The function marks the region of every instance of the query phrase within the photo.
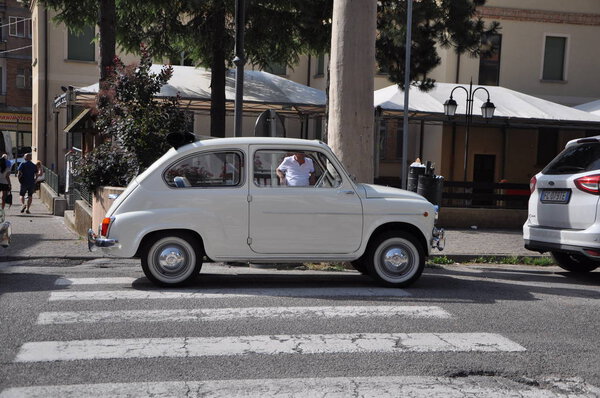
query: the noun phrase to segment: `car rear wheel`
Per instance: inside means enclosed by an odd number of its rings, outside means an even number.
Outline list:
[[[178,286],[186,283],[195,278],[200,271],[202,264],[202,255],[197,247],[197,243],[189,234],[181,233],[174,233],[168,236],[158,237],[149,241],[143,246],[141,260],[142,268],[146,277],[154,283],[163,286]]]
[[[584,255],[573,254],[561,252],[551,252],[552,256],[558,265],[562,268],[568,271],[576,273],[584,273],[592,271],[596,269],[600,264],[594,262],[588,259]]]
[[[408,286],[418,279],[422,273],[425,265],[425,256],[424,249],[413,236],[404,232],[398,231],[383,234],[373,241],[368,250],[368,254],[366,258],[367,267],[369,275],[385,286],[402,287]]]

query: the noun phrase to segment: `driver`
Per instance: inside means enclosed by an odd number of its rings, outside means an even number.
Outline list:
[[[307,186],[315,184],[315,171],[313,161],[310,157],[306,157],[304,153],[293,153],[295,154],[284,158],[281,164],[277,167],[276,172],[279,178],[281,185],[296,186]]]

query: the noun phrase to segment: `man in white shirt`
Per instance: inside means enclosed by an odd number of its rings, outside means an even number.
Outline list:
[[[277,168],[276,172],[280,180],[280,185],[297,186],[305,186],[314,185],[315,181],[314,171],[315,171],[312,159],[308,158],[307,159],[303,153],[296,153],[292,156],[285,157],[281,164]]]

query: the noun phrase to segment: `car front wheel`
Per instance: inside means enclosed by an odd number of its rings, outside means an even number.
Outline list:
[[[146,277],[154,283],[163,286],[178,286],[190,281],[197,276],[200,271],[202,264],[202,256],[199,250],[194,244],[194,239],[187,234],[179,233],[166,236],[158,237],[146,243],[143,248],[141,258],[142,268]]]
[[[378,237],[370,246],[368,256],[366,257],[369,275],[374,278],[383,285],[397,287],[404,287],[408,286],[418,279],[423,271],[425,263],[425,256],[424,249],[412,235],[404,232],[388,232]]]
[[[585,256],[576,254],[572,254],[561,252],[551,252],[552,256],[558,265],[562,268],[568,271],[576,273],[584,273],[592,271],[596,269],[600,264],[594,262],[586,258]]]

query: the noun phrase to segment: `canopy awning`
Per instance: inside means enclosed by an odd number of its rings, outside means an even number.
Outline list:
[[[527,125],[546,125],[551,124],[557,127],[570,128],[600,128],[600,116],[595,115],[576,109],[558,104],[499,86],[482,86],[489,91],[490,100],[496,107],[494,117],[486,122],[495,125],[499,124],[512,126]],[[444,113],[443,103],[449,99],[453,89],[458,86],[462,86],[468,89],[469,85],[462,85],[447,83],[436,83],[434,88],[428,92],[424,92],[415,87],[410,88],[409,111],[410,117],[428,120],[448,121]],[[383,116],[402,116],[404,111],[404,92],[396,85],[392,85],[374,92],[374,106],[380,110]],[[466,91],[458,88],[452,94],[458,105],[454,120],[460,121],[466,112]],[[487,99],[487,94],[483,89],[474,93],[473,116],[477,121],[482,121],[480,108]]]
[[[268,109],[274,109],[280,113],[323,114],[325,109],[326,96],[324,91],[309,87],[266,72],[249,70],[244,72],[244,112],[259,113]],[[163,86],[156,98],[167,98],[179,95],[181,105],[187,109],[199,111],[209,111],[211,104],[211,73],[208,69],[184,66],[173,66],[173,75],[167,84]],[[98,83],[85,87],[75,88],[75,104],[85,106],[90,104],[98,92]],[[226,110],[233,113],[235,96],[235,70],[227,70],[226,75]],[[66,103],[66,93],[55,99],[55,106],[59,107]],[[152,73],[159,73],[163,65],[152,65],[151,69]]]
[[[573,107],[576,109],[590,113],[594,114],[595,115],[600,116],[600,100],[590,102],[586,103]]]

